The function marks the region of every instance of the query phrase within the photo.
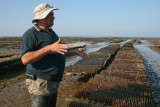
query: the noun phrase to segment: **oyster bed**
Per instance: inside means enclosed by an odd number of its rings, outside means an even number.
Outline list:
[[[120,45],[109,45],[109,46],[102,48],[98,51],[97,52],[93,52],[88,55],[89,58],[85,59],[82,59],[77,62],[73,65],[71,65],[67,67],[66,67],[65,71],[66,73],[69,72],[79,73],[83,73],[83,75],[86,74],[94,74],[103,69],[105,66],[108,60],[110,59],[111,55],[115,54],[118,50],[120,47]]]
[[[112,64],[110,64],[108,68],[106,70],[102,70],[100,74],[97,74],[86,83],[83,88],[77,90],[74,96],[78,98],[80,98],[87,99],[87,103],[81,102],[71,101],[69,105],[69,107],[83,107],[82,105],[88,106],[93,105],[99,107],[107,106],[122,107],[138,107],[136,106],[143,107],[156,107],[151,90],[151,87],[146,77],[147,72],[148,72],[143,62],[140,58],[133,46],[134,41],[131,41],[131,42],[124,45],[120,50],[115,57]],[[128,60],[125,63],[124,60]]]

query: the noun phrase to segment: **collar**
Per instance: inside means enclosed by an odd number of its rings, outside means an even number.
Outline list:
[[[36,24],[35,23],[34,28],[38,31],[47,31],[43,29],[42,29]],[[53,29],[50,28],[47,30],[51,31]]]
[[[35,23],[34,27],[37,31],[41,31],[42,29],[36,24]]]

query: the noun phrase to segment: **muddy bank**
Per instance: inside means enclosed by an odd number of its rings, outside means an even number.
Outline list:
[[[0,106],[3,107],[31,107],[31,103],[30,96],[28,93],[28,91],[25,85],[25,74],[23,73],[21,74],[20,74],[15,77],[10,78],[2,80],[0,80],[1,81],[0,84],[1,82],[0,94],[1,98],[0,99]]]

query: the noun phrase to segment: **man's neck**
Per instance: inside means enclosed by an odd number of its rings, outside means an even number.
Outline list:
[[[41,20],[40,19],[37,23],[37,24],[41,29],[45,30],[50,29],[46,26],[45,26],[44,22]]]
[[[44,26],[37,23],[37,24],[40,28],[44,30],[50,35],[52,35],[52,34],[49,30],[49,28]]]
[[[49,28],[42,25],[37,24],[40,28],[44,30],[48,30]]]

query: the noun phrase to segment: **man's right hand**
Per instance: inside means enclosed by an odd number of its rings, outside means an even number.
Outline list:
[[[50,48],[51,52],[56,52],[64,55],[65,53],[66,51],[67,53],[68,46],[65,44],[61,44],[60,42],[60,38],[58,41],[50,45]]]

